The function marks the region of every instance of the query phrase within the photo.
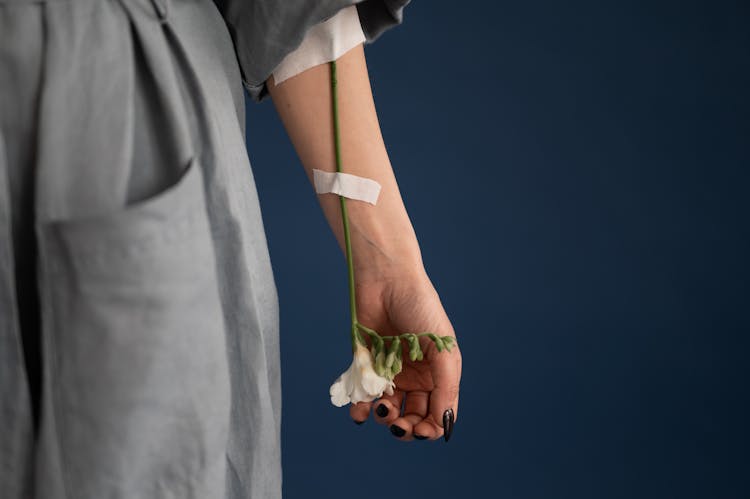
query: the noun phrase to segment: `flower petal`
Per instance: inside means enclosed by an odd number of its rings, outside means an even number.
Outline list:
[[[331,399],[332,404],[340,408],[350,402],[349,396],[346,393],[344,389],[343,382],[340,381],[333,384],[330,389],[329,392]]]
[[[350,372],[346,371],[336,379],[329,389],[329,393],[331,397],[331,401],[336,407],[341,407],[350,402],[350,399],[347,387],[349,380]]]
[[[351,394],[351,400],[353,404],[363,401],[369,402],[375,399],[369,395],[361,386],[355,386]]]
[[[387,381],[385,378],[379,376],[372,371],[363,375],[361,382],[362,386],[369,394],[374,395],[381,396],[385,388]]]
[[[389,396],[394,394],[395,383],[392,381],[388,381],[388,383],[386,387],[385,392]]]
[[[333,404],[340,407],[350,402],[354,404],[361,401],[370,402],[381,396],[385,390],[389,395],[393,395],[393,389],[395,385],[393,381],[377,374],[373,368],[373,360],[371,352],[359,344],[353,354],[353,360],[349,367],[334,383],[329,390]]]

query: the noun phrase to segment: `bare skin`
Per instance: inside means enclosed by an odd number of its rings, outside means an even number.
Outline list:
[[[338,97],[342,163],[345,172],[376,180],[382,187],[376,206],[359,200],[347,200],[353,258],[358,318],[360,322],[384,335],[429,331],[442,335],[457,336],[424,267],[416,236],[403,203],[382,136],[372,94],[363,47],[361,43],[337,59]],[[378,423],[387,425],[399,440],[410,441],[416,435],[434,440],[443,436],[443,412],[451,407],[457,420],[462,358],[459,347],[439,353],[431,340],[422,337],[424,360],[411,363],[405,348],[403,370],[395,378],[396,389],[393,396],[386,395],[370,403],[361,402],[350,406],[350,415],[357,422],[368,420],[371,410],[382,404],[389,411],[383,418],[373,411],[373,416]],[[276,85],[271,77],[267,82],[270,95],[312,185],[312,168],[335,172],[335,163],[329,64],[320,64]],[[337,194],[317,194],[323,212],[341,248],[345,252],[340,203]],[[404,430],[403,436],[398,437],[392,425]],[[348,341],[348,335],[342,333],[342,341]]]

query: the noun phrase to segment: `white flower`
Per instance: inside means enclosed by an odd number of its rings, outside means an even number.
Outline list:
[[[336,379],[329,391],[332,403],[340,408],[348,403],[354,404],[360,401],[371,401],[382,396],[384,392],[389,395],[393,395],[394,382],[377,374],[373,367],[373,360],[371,352],[363,345],[358,343],[350,367]]]

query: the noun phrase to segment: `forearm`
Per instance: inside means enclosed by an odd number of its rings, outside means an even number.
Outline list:
[[[391,272],[423,272],[422,261],[416,237],[402,200],[383,140],[374,104],[362,45],[358,45],[337,60],[338,107],[343,171],[378,181],[382,188],[376,205],[357,200],[347,199],[347,205],[356,280],[375,278]],[[314,168],[326,171],[335,171],[335,158],[330,73],[330,64],[322,64],[297,75],[277,86],[269,79],[268,88],[278,112],[311,183]],[[329,193],[317,195],[322,209],[343,251],[344,239],[339,196]]]

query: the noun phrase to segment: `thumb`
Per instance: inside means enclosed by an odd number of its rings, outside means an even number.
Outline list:
[[[435,423],[440,427],[444,427],[444,416],[447,410],[452,410],[454,423],[457,419],[460,378],[461,374],[461,358],[457,348],[453,348],[451,352],[446,351],[440,352],[435,351],[434,357],[431,361],[431,371],[434,387],[430,395],[430,402],[429,411]]]

